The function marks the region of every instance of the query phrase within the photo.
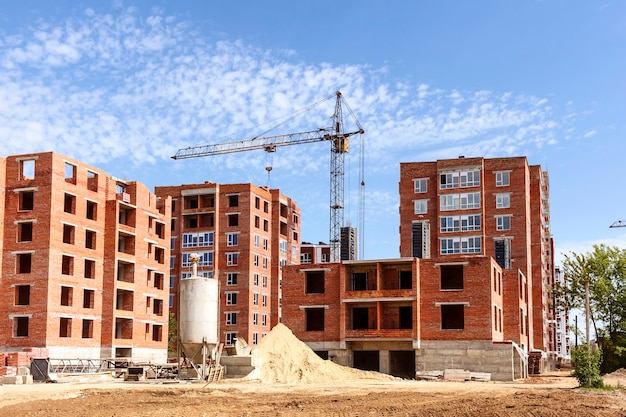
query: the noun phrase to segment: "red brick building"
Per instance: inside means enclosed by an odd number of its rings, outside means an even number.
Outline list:
[[[167,356],[167,288],[164,284],[169,250],[170,201],[158,198],[139,183],[119,180],[100,170],[56,153],[49,152],[14,156],[3,159],[0,170],[1,194],[0,217],[4,228],[0,242],[3,246],[0,280],[0,351],[18,351],[24,348],[47,348],[51,358],[100,358],[127,357],[164,361]]]
[[[177,186],[160,186],[155,189],[156,194],[163,197],[172,196],[172,205],[170,279],[170,311],[176,315],[178,311],[178,281],[191,276],[190,254],[199,253],[198,274],[209,279],[219,279],[220,299],[219,340],[232,347],[236,337],[242,337],[252,345],[259,343],[262,338],[281,318],[281,290],[282,266],[299,263],[300,212],[296,203],[279,191],[249,184],[219,184],[206,182],[202,184],[188,184]]]
[[[417,372],[458,369],[490,373],[495,380],[510,380],[526,376],[529,353],[536,352],[545,359],[553,352],[551,324],[552,312],[547,295],[547,285],[553,280],[547,176],[538,166],[529,166],[525,158],[462,158],[422,163],[402,163],[400,171],[400,259],[301,265],[284,269],[283,289],[286,302],[283,322],[315,350],[341,364],[411,377]]]

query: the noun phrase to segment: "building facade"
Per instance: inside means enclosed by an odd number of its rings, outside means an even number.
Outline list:
[[[160,200],[140,183],[119,180],[98,169],[53,152],[12,156],[2,160],[2,203],[0,213],[4,227],[0,287],[0,350],[13,351],[35,347],[48,349],[51,358],[103,358],[126,357],[160,361],[166,360],[168,321],[166,306],[168,292],[165,284],[169,254],[169,200]]]
[[[251,346],[257,344],[281,318],[282,280],[282,266],[298,263],[300,258],[299,240],[300,228],[300,212],[296,203],[279,191],[249,184],[219,184],[207,182],[200,184],[156,187],[155,193],[161,197],[172,196],[170,279],[170,310],[176,317],[179,310],[178,282],[191,276],[190,254],[199,253],[198,276],[219,280],[220,295],[219,340],[228,347],[233,345],[237,337],[244,338]]]
[[[421,258],[435,258],[450,262],[477,255],[492,256],[503,270],[505,322],[504,338],[518,344],[526,352],[539,352],[547,358],[555,352],[553,341],[554,312],[547,291],[553,280],[553,264],[552,241],[549,228],[549,193],[548,174],[538,166],[530,166],[525,157],[500,158],[461,158],[419,163],[402,163],[400,169],[400,251],[403,256],[415,256]]]
[[[553,281],[552,240],[549,233],[548,176],[539,166],[529,166],[525,157],[488,159],[462,158],[420,163],[402,163],[400,167],[400,259],[309,264],[284,270],[284,296],[289,302],[284,311],[284,323],[315,350],[341,364],[412,377],[418,372],[458,369],[490,373],[495,380],[511,380],[526,376],[529,371],[540,372],[554,355],[553,337],[554,313],[547,293],[548,285]],[[532,355],[539,358],[540,367],[531,369]]]

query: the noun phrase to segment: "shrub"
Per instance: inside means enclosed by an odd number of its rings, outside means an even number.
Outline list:
[[[581,387],[590,388],[602,388],[604,384],[600,374],[600,368],[602,361],[602,350],[595,348],[593,348],[587,344],[582,344],[584,345],[573,347],[571,354],[575,367],[573,374],[578,381]]]

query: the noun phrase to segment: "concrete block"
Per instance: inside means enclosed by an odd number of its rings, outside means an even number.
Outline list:
[[[33,376],[31,375],[23,375],[21,376],[22,380],[22,383],[25,384],[33,384]]]
[[[6,385],[13,385],[22,384],[23,382],[22,376],[4,376],[3,379],[3,383]]]

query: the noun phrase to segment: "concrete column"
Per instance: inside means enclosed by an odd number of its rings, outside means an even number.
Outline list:
[[[390,357],[389,350],[380,350],[379,353],[379,369],[381,373],[384,373],[389,374],[390,370]]]

